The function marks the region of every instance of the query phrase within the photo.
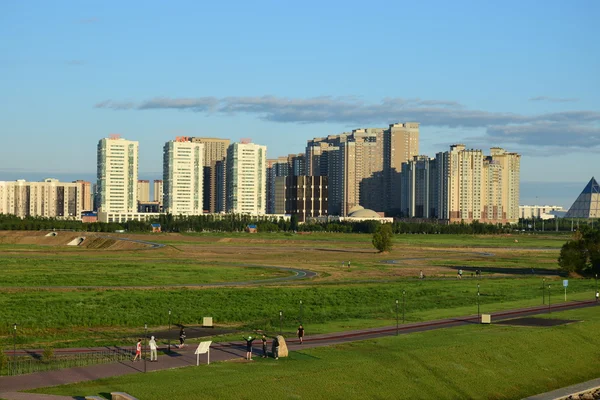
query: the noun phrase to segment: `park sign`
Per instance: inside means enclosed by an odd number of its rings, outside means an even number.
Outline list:
[[[563,285],[565,288],[568,287],[568,280],[563,280]]]
[[[207,364],[210,364],[210,346],[212,342],[213,341],[207,341],[205,342],[200,342],[197,349],[196,349],[195,353],[197,356],[197,367],[199,364],[199,355],[207,353]]]

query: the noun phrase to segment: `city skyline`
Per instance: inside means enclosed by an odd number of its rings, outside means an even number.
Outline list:
[[[350,2],[321,5],[315,14],[308,3],[294,9],[266,3],[199,6],[192,2],[166,9],[157,3],[119,4],[109,1],[102,7],[89,4],[41,3],[32,8],[19,4],[8,4],[0,18],[5,82],[0,97],[4,114],[0,122],[3,144],[0,149],[0,180],[38,180],[48,177],[89,180],[96,168],[93,142],[114,132],[140,143],[140,179],[161,179],[162,144],[178,136],[214,137],[237,141],[246,137],[269,147],[268,159],[303,152],[308,140],[362,128],[385,128],[389,122],[416,121],[421,123],[420,153],[432,157],[452,144],[463,143],[469,148],[484,149],[497,146],[523,155],[521,169],[521,204],[540,202],[570,206],[591,176],[599,177],[597,154],[600,149],[600,104],[599,85],[600,53],[595,39],[600,33],[593,19],[600,9],[596,2],[585,1],[574,4],[548,2],[541,5],[509,2],[500,7],[485,4],[433,2],[429,5],[401,5],[376,1],[366,7]],[[233,31],[218,29],[225,19],[237,27]],[[384,23],[382,19],[390,15],[404,16]],[[354,22],[368,25],[370,29],[359,29]],[[25,137],[30,146],[19,150]]]

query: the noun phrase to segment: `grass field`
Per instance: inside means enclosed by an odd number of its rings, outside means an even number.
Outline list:
[[[299,299],[304,301],[302,320],[312,326],[313,332],[388,324],[395,316],[394,300],[407,290],[406,319],[412,321],[474,312],[476,282],[467,271],[462,282],[455,279],[457,269],[467,266],[483,270],[480,302],[491,311],[540,303],[542,277],[531,277],[530,268],[548,270],[547,280],[555,287],[561,284],[556,273],[559,248],[569,237],[564,235],[513,235],[491,236],[456,235],[396,235],[394,249],[388,254],[379,254],[372,248],[370,235],[317,233],[306,235],[274,234],[147,234],[114,236],[168,244],[159,249],[130,248],[116,240],[103,239],[102,248],[84,248],[64,246],[65,237],[45,238],[42,233],[0,232],[0,346],[12,345],[11,326],[16,321],[19,325],[18,347],[56,347],[119,344],[130,341],[145,323],[157,330],[167,326],[167,309],[173,309],[173,323],[197,324],[203,316],[213,316],[217,324],[244,329],[279,327],[278,312],[284,310],[284,324],[291,329],[300,320]],[[302,268],[317,272],[318,277],[308,280],[234,287],[168,289],[161,286],[262,280],[290,275],[285,271],[257,267],[272,266]],[[568,292],[587,298],[593,295],[595,282],[584,279],[571,280]],[[147,290],[118,289],[130,285],[157,286]],[[421,269],[428,278],[422,281],[416,279]],[[60,286],[81,286],[85,289],[67,289]],[[113,289],[98,289],[91,286],[109,286]],[[351,269],[344,266],[349,259],[352,263]]]
[[[474,325],[352,343],[291,353],[291,358],[275,361],[258,359],[252,363],[239,363],[227,362],[145,374],[139,374],[72,385],[37,390],[36,392],[74,396],[100,395],[116,391],[124,391],[146,400],[205,398],[212,399],[342,399],[365,398],[392,399],[404,398],[411,399],[517,399],[595,378],[600,367],[600,351],[597,345],[597,333],[600,328],[598,309],[594,308],[555,313],[551,317],[582,321],[561,326],[528,328],[494,325]]]

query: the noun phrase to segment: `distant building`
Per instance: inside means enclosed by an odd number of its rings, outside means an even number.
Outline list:
[[[189,141],[185,138],[179,138],[168,142],[164,146],[163,178],[164,202],[163,207],[165,212],[175,215],[199,215],[203,214],[203,166],[204,144]]]
[[[137,210],[138,157],[139,142],[126,140],[117,135],[112,135],[108,138],[101,139],[98,144],[97,151],[97,185],[99,206],[99,210],[107,212],[133,212]]]
[[[159,202],[153,201],[149,201],[145,202],[138,202],[138,209],[137,211],[141,213],[157,213],[162,212],[162,206]]]
[[[77,180],[72,182],[81,184],[81,188],[82,192],[81,197],[81,209],[84,211],[92,211],[93,209],[94,193],[93,195],[92,190],[91,183],[87,181],[81,180]]]
[[[227,150],[230,144],[230,140],[228,139],[197,137],[191,137],[190,140],[194,143],[200,143],[204,145],[203,162],[203,208],[204,212],[211,213],[224,211],[225,198],[226,194],[225,175],[225,171],[222,164],[225,162],[227,155]]]
[[[546,220],[555,218],[560,215],[562,215],[567,212],[562,206],[542,205],[520,205],[519,208],[519,212],[520,218],[525,219],[532,219],[534,218]]]
[[[84,192],[82,182],[68,183],[49,178],[41,182],[28,182],[24,180],[10,181],[0,181],[0,214],[8,214],[15,215],[21,218],[28,217],[39,217],[73,219],[81,219]]]
[[[415,156],[411,161],[402,164],[401,171],[401,186],[400,197],[401,215],[405,218],[420,218],[429,219],[438,217],[438,179],[436,160],[425,156]]]
[[[137,185],[137,198],[138,202],[146,202],[150,201],[150,187],[149,180],[138,180]]]
[[[158,223],[153,223],[151,224],[152,232],[155,233],[160,233],[161,231],[161,225]]]
[[[298,215],[298,222],[304,222],[308,218],[324,216],[328,216],[328,178],[323,176],[288,176],[286,177],[277,177],[276,184],[277,200],[275,211],[276,214],[281,214]]]
[[[600,218],[600,186],[593,176],[586,186],[575,201],[565,216],[565,218]]]
[[[227,199],[227,212],[240,214],[259,215],[266,214],[266,147],[252,143],[234,143],[229,146],[227,153],[226,169]]]
[[[159,203],[162,209],[163,201],[163,181],[161,180],[154,180],[153,183],[153,201],[155,202],[159,202]]]

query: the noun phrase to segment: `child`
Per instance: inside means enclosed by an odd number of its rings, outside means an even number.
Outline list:
[[[141,361],[142,340],[140,337],[136,345],[136,353],[133,362],[137,361],[138,358],[138,356]]]

